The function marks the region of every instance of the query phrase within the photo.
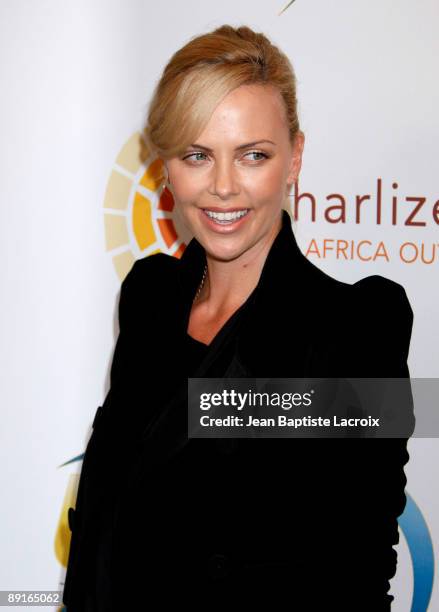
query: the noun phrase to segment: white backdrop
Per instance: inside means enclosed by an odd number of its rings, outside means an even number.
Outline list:
[[[171,54],[191,37],[225,23],[245,24],[264,32],[290,56],[297,74],[300,117],[306,140],[299,190],[316,198],[316,218],[310,218],[310,197],[301,198],[295,232],[301,248],[315,264],[334,276],[349,283],[371,274],[381,274],[404,285],[415,313],[409,361],[411,377],[439,377],[439,214],[438,159],[439,155],[438,2],[434,0],[337,0],[297,0],[279,15],[287,0],[224,0],[220,3],[190,0],[155,3],[144,0],[78,0],[73,4],[52,0],[3,0],[0,6],[1,84],[1,195],[2,303],[1,330],[2,456],[1,481],[3,494],[1,530],[0,590],[62,590],[69,539],[65,513],[74,498],[80,459],[59,467],[83,453],[97,406],[101,404],[108,389],[110,364],[117,332],[117,305],[120,283],[134,260],[158,249],[174,254],[184,239],[178,232],[172,245],[163,219],[172,219],[172,213],[158,210],[153,167],[140,168],[135,160],[135,135],[142,126],[147,102],[155,83]],[[437,439],[413,439],[409,441],[410,463],[406,466],[408,506],[401,518],[398,571],[392,583],[394,611],[423,611],[430,596],[433,566],[429,545],[438,554],[439,514],[438,467],[439,453]],[[346,222],[333,224],[324,218],[326,207],[346,203]],[[439,589],[435,583],[428,610],[439,610]],[[355,220],[355,197],[365,195],[360,222]],[[347,259],[336,252],[337,241],[347,241]],[[377,185],[381,186],[381,223],[377,223]],[[392,224],[392,200],[396,196],[397,222]],[[418,204],[417,214],[407,219]]]

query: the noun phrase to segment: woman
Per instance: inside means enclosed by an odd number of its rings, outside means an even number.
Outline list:
[[[168,610],[178,605],[211,610],[237,606],[275,610],[390,610],[389,580],[396,572],[397,518],[405,508],[406,439],[189,439],[187,429],[187,377],[409,377],[407,362],[413,317],[403,286],[380,276],[369,276],[350,286],[325,274],[304,257],[297,245],[285,206],[289,192],[299,176],[304,142],[297,115],[295,76],[289,60],[265,36],[246,27],[225,26],[193,39],[171,58],[153,95],[145,131],[148,147],[164,160],[168,187],[173,195],[177,211],[194,236],[180,259],[160,253],[138,260],[122,284],[119,308],[120,331],[112,363],[110,391],[96,415],[83,464],[75,510],[69,512],[72,537],[64,594],[68,612],[135,609]]]

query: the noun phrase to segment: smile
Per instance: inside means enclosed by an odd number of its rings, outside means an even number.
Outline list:
[[[218,213],[204,209],[206,210],[203,210],[204,214],[214,221],[214,222],[222,225],[226,225],[231,224],[235,222],[239,219],[247,215],[250,209],[246,209],[241,211],[222,213]]]

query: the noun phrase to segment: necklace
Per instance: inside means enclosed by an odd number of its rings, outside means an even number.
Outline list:
[[[195,296],[193,302],[195,302],[197,298],[198,298],[202,288],[203,287],[207,272],[208,267],[206,262],[206,264],[204,268],[202,279]]]

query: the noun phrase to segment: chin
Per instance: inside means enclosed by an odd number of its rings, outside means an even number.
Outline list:
[[[231,261],[236,259],[243,254],[246,250],[245,246],[241,244],[234,247],[226,248],[217,248],[213,245],[209,244],[209,241],[199,240],[199,241],[203,246],[210,257],[219,261]]]

